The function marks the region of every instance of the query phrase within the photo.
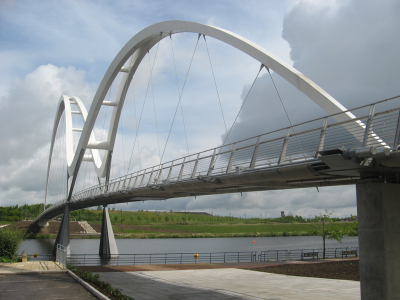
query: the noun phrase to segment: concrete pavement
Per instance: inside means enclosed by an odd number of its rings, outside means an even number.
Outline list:
[[[45,272],[47,273],[42,273],[19,275],[0,275],[0,299],[9,300],[19,300],[24,299],[37,300],[48,300],[52,299],[57,300],[77,299],[82,300],[91,300],[98,299],[63,271],[63,273]]]
[[[0,262],[0,275],[8,275],[15,274],[13,275],[22,274],[34,273],[47,272],[65,272],[59,264],[53,261],[27,261],[29,262],[7,263]]]
[[[223,269],[179,270],[123,272],[103,272],[99,273],[102,280],[109,282],[113,287],[121,289],[123,293],[136,299],[147,300],[180,299],[191,299],[195,300],[206,299],[267,299],[271,300],[286,299],[300,300],[325,299],[360,299],[360,283],[355,281],[325,279],[282,275],[241,269],[225,268]]]
[[[38,299],[42,300],[44,299],[48,300],[53,299],[61,300],[73,299],[92,300],[97,298],[74,279],[66,273],[58,263],[51,261],[30,261],[28,262],[6,263],[0,263],[0,300],[27,299],[33,300]]]

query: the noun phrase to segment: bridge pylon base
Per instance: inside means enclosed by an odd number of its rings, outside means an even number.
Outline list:
[[[356,185],[357,193],[357,202],[359,233],[359,244],[361,295],[361,300],[378,299],[387,300],[400,299],[400,189],[400,184],[379,183],[369,180],[364,183],[360,183]]]
[[[69,257],[70,253],[70,237],[69,222],[70,216],[68,203],[65,208],[64,214],[58,231],[57,237],[54,244],[53,249],[53,256],[56,256],[57,248],[57,244],[61,244],[67,248],[67,254]]]
[[[100,243],[99,252],[99,256],[104,259],[112,258],[113,257],[117,257],[119,254],[116,243],[113,231],[108,212],[106,204],[103,209],[103,215],[101,231]]]

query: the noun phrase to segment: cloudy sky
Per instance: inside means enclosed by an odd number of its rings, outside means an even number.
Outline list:
[[[349,109],[400,94],[400,61],[398,57],[400,50],[400,1],[277,1],[206,1],[22,1],[2,0],[0,7],[0,206],[43,202],[49,146],[57,104],[61,95],[78,96],[88,109],[101,79],[116,54],[131,37],[144,28],[158,22],[168,20],[187,20],[215,26],[234,32],[258,44],[293,66],[319,85]],[[197,34],[180,34],[172,37],[173,52],[170,39],[165,39],[145,57],[135,76],[127,97],[116,142],[112,175],[118,176],[129,168],[130,172],[157,164],[164,147],[178,99],[176,76],[181,91],[193,53],[193,61],[182,98],[187,136],[187,145],[181,114],[177,114],[163,162],[187,154],[187,147],[191,153],[215,147],[221,144],[225,130],[206,47],[208,46],[227,127],[231,126],[259,70],[259,63],[239,51],[212,39],[200,39],[195,52]],[[190,210],[207,211],[222,215],[249,216],[278,217],[281,210],[304,216],[314,215],[328,208],[337,216],[356,214],[355,186],[316,189],[264,192],[176,199],[166,201],[124,204],[116,207],[125,209]],[[268,74],[263,69],[229,138],[236,139],[252,136],[288,126],[288,122]],[[277,75],[273,75],[293,123],[297,123],[326,115],[324,111]],[[101,111],[95,128],[97,140],[108,129],[103,126],[108,111]],[[136,125],[142,106],[143,112],[138,142],[133,149]],[[108,94],[111,99],[116,91],[116,83]],[[154,65],[151,84],[148,86],[150,69]],[[90,174],[90,166],[83,165],[84,169]],[[157,127],[154,118],[154,111],[157,116]],[[173,53],[176,60],[176,74]]]

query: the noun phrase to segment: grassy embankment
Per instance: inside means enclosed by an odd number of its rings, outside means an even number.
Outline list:
[[[215,237],[259,237],[282,236],[307,236],[312,229],[313,218],[306,220],[301,217],[270,218],[266,219],[256,218],[240,218],[216,216],[210,216],[194,215],[182,213],[150,212],[140,212],[116,211],[110,210],[109,212],[114,232],[117,238],[192,238]],[[337,225],[345,231],[351,224],[351,223],[337,222]],[[100,220],[94,220],[90,222],[99,232]]]
[[[226,216],[219,216],[199,215],[169,212],[119,211],[110,209],[109,213],[114,232],[117,238],[190,238],[213,237],[240,237],[285,236],[297,236],[310,235],[314,218],[305,219],[301,217],[295,217],[289,216],[282,218],[238,218]],[[70,217],[78,220],[88,221],[97,232],[101,231],[102,210],[84,209],[79,211],[72,211]],[[27,238],[55,238],[59,226],[56,222],[49,227],[43,229],[37,228]],[[79,234],[82,229],[76,222],[70,222],[70,232],[73,238],[100,238],[97,236],[83,236]],[[347,228],[351,226],[352,222],[337,222],[338,226],[345,230]],[[24,225],[19,222],[22,227]]]
[[[113,225],[113,230],[117,238],[192,238],[215,237],[263,237],[286,236],[308,236],[312,228],[312,224],[308,223],[275,224],[271,223],[269,224],[241,224],[195,225],[149,225],[137,227],[135,226],[129,226]],[[337,223],[338,226],[345,230],[350,224],[346,223]]]

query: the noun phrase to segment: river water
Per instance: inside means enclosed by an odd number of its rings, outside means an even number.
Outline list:
[[[261,237],[257,238],[251,237],[237,238],[194,238],[162,239],[116,239],[117,245],[120,254],[145,254],[168,253],[199,253],[222,252],[235,252],[275,250],[314,249],[322,249],[322,238],[315,236],[291,236],[289,237]],[[51,254],[55,239],[33,239],[26,240],[19,246],[19,254],[25,253],[29,255],[36,253],[40,255],[45,254]],[[72,239],[70,242],[71,254],[98,254],[100,239]],[[326,240],[326,248],[358,247],[358,237],[344,237],[342,243],[332,240]]]

